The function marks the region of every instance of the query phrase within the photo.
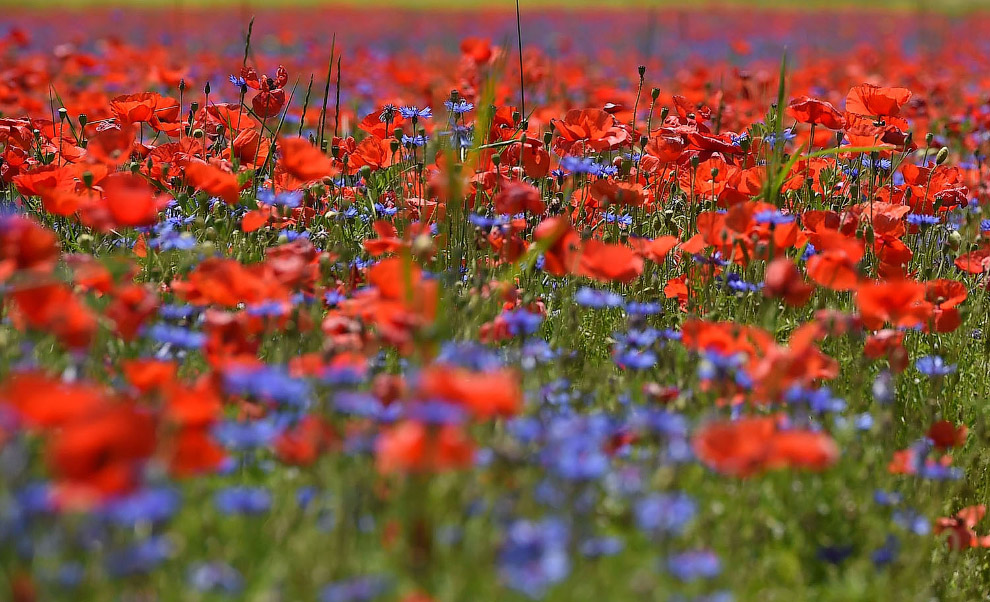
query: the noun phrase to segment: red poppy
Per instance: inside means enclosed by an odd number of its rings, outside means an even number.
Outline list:
[[[831,103],[806,96],[802,96],[792,100],[787,107],[787,113],[801,123],[821,125],[831,130],[842,130],[845,126],[845,120],[842,114]]]
[[[643,259],[630,248],[624,245],[604,243],[596,239],[591,239],[584,243],[581,253],[579,267],[580,274],[597,280],[606,282],[615,281],[628,283],[636,279],[642,274],[644,267]]]
[[[525,212],[531,214],[539,215],[545,212],[546,208],[539,190],[535,187],[527,183],[519,181],[512,181],[504,184],[501,189],[494,197],[493,202],[496,212],[507,215],[512,215]]]
[[[990,535],[980,537],[975,531],[975,526],[982,520],[986,513],[986,506],[982,504],[964,508],[951,517],[943,517],[936,520],[934,528],[935,536],[948,532],[947,544],[950,550],[958,550],[972,548],[985,548],[990,547]]]
[[[192,161],[185,167],[185,175],[190,185],[209,194],[220,198],[229,205],[236,205],[239,201],[240,186],[238,183],[236,174],[225,171],[213,165],[197,161]]]
[[[424,370],[421,375],[418,390],[424,398],[444,400],[461,405],[480,418],[491,418],[497,416],[513,416],[522,409],[523,397],[517,374],[507,370],[499,370],[488,372],[474,372],[461,368],[444,365],[434,365]]]
[[[156,195],[152,187],[144,177],[122,172],[113,174],[104,180],[102,184],[104,199],[111,216],[117,226],[130,227],[139,227],[152,225],[157,221],[158,213],[167,206],[171,198],[164,195]]]
[[[475,450],[472,441],[455,425],[443,425],[439,427],[432,427],[413,421],[405,421],[386,429],[378,438],[376,450],[376,461],[379,472],[386,473],[396,473],[439,472],[470,467],[473,463]]]
[[[936,447],[942,449],[964,446],[968,433],[968,427],[963,424],[958,425],[946,420],[941,420],[932,424],[927,433],[927,437],[932,440]]]
[[[303,138],[282,138],[279,142],[279,149],[281,153],[280,165],[291,175],[302,182],[309,182],[334,175],[337,171],[331,159]]]
[[[251,101],[254,112],[261,118],[266,118],[278,115],[287,100],[284,88],[288,80],[286,68],[279,64],[275,78],[271,78],[266,75],[259,76],[256,70],[252,67],[242,67],[241,76],[248,86],[258,91]]]
[[[799,307],[807,302],[814,290],[813,286],[805,282],[803,277],[794,262],[787,258],[782,257],[774,260],[766,267],[764,294],[769,297],[782,298],[788,305]]]
[[[903,106],[911,98],[912,92],[906,88],[892,87],[882,87],[870,84],[862,84],[852,88],[847,95],[845,110],[849,113],[879,117],[890,117],[897,116]]]

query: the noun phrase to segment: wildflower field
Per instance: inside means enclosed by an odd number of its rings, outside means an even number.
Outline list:
[[[492,2],[470,10],[315,5],[272,8],[246,2],[59,8],[28,2],[0,18],[0,601],[338,601],[970,601],[990,598],[989,440],[990,201],[990,13],[870,8],[796,11],[725,6],[692,10],[667,2],[572,8]]]

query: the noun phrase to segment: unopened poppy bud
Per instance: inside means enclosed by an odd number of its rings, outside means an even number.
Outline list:
[[[632,166],[632,161],[628,159],[624,159],[621,164],[620,169],[620,175],[624,176],[628,176],[631,172]]]
[[[699,155],[695,155],[691,157],[690,162],[692,169],[697,169],[700,163],[700,158],[697,156]]]
[[[948,238],[948,244],[950,248],[954,251],[958,251],[961,246],[962,242],[962,236],[959,231],[954,230],[949,233]]]
[[[518,111],[513,111],[512,116],[513,123],[514,122],[519,122],[521,118],[521,113],[517,110]]]
[[[404,133],[401,127],[395,127],[393,131],[393,137],[397,139],[401,139],[402,138]]]
[[[875,241],[875,237],[874,230],[872,226],[867,226],[864,231],[864,237],[867,243],[872,245]]]
[[[184,78],[183,78],[179,80],[178,88],[182,93],[186,88],[186,84]]]
[[[193,137],[198,139],[199,138],[203,138],[205,135],[205,131],[200,128],[198,128],[192,131],[192,133]]]
[[[936,165],[941,165],[947,160],[949,151],[947,147],[942,147],[939,151],[936,157]]]
[[[666,120],[669,114],[669,108],[664,106],[661,110],[661,112],[660,116],[662,121]]]
[[[371,167],[367,165],[365,165],[360,168],[360,174],[362,178],[366,180],[370,177],[371,173]]]
[[[520,123],[520,128],[524,131],[528,129],[528,120],[523,119]]]
[[[492,156],[492,163],[497,167],[500,165],[501,161],[501,156],[500,154],[496,154]]]
[[[84,233],[77,238],[77,243],[81,249],[87,251],[91,250],[92,244],[94,240],[93,236],[87,233]]]
[[[638,68],[638,72],[640,80],[644,79],[646,70],[646,66],[641,64]]]
[[[658,88],[653,88],[651,91],[651,97],[654,101],[657,100],[660,94],[660,89]]]
[[[639,142],[641,147],[645,147],[648,144],[649,140],[648,136],[645,136],[645,135],[640,137]]]
[[[89,171],[85,171],[82,175],[84,185],[88,188],[92,188],[94,181],[94,177],[93,173]]]
[[[333,145],[331,148],[331,155],[337,160],[340,156],[340,147],[337,145]]]
[[[928,132],[930,133],[927,133],[925,138],[926,144],[927,146],[931,146],[933,142],[934,138],[934,134],[932,132]]]
[[[751,146],[751,139],[747,136],[739,139],[739,145],[741,149],[744,153],[748,152]]]
[[[549,146],[551,144],[552,140],[552,131],[548,131],[544,133],[543,138],[543,142],[545,146]]]
[[[397,140],[392,140],[390,143],[390,147],[391,153],[395,153],[399,150],[400,146],[400,142]]]
[[[132,162],[130,165],[130,170],[132,174],[138,174],[140,170],[140,163],[136,162]]]

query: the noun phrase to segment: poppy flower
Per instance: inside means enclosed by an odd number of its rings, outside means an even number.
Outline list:
[[[474,461],[474,444],[456,425],[442,425],[438,427],[431,427],[415,421],[405,421],[386,429],[379,437],[376,446],[376,464],[380,473],[401,473],[440,472],[470,467]]]
[[[546,209],[539,190],[535,187],[527,183],[519,181],[505,183],[492,200],[497,213],[508,215],[513,215],[524,212],[536,215],[542,215]]]
[[[635,237],[629,239],[631,247],[644,258],[661,265],[665,260],[668,254],[680,243],[678,237],[666,235],[654,239],[650,239]]]
[[[192,161],[185,168],[185,175],[190,185],[209,194],[220,198],[230,206],[239,203],[241,187],[238,183],[236,174],[226,172],[213,165],[197,161]]]
[[[920,304],[924,300],[925,286],[912,280],[894,280],[890,281],[864,282],[856,288],[856,304],[866,327],[873,329],[877,329],[888,323],[898,326],[911,326],[924,323],[929,308]]]
[[[516,375],[507,369],[488,372],[474,372],[461,368],[444,365],[434,365],[424,370],[420,377],[418,391],[424,398],[444,400],[461,405],[480,418],[491,418],[497,416],[513,416],[521,410],[523,401],[522,391]]]
[[[49,273],[53,270],[58,257],[58,243],[54,234],[29,217],[18,215],[0,216],[0,283],[17,272],[24,271],[42,274]]]
[[[627,283],[633,281],[642,274],[644,266],[643,259],[633,249],[621,244],[604,243],[596,239],[592,239],[585,242],[580,255],[579,274],[604,282],[614,281]]]
[[[803,277],[795,264],[790,259],[782,257],[774,260],[767,266],[764,282],[764,294],[769,297],[782,298],[788,305],[799,307],[806,303],[814,291],[814,287],[805,282]]]
[[[627,141],[629,137],[628,132],[619,125],[614,116],[601,109],[589,109],[579,110],[575,109],[567,112],[562,120],[553,120],[552,122],[558,135],[557,139],[560,143],[561,148],[568,149],[579,141],[592,149],[600,152],[615,148]]]
[[[962,424],[958,425],[946,420],[941,420],[932,424],[927,433],[927,437],[931,440],[937,448],[946,449],[964,445],[968,434],[968,427]]]
[[[792,100],[787,106],[787,113],[801,123],[820,125],[833,130],[842,130],[845,126],[845,120],[842,114],[831,103],[806,96],[802,96]]]
[[[257,116],[263,118],[270,118],[279,114],[286,101],[286,96],[284,88],[288,80],[287,71],[283,66],[279,65],[274,79],[264,75],[259,76],[256,70],[252,67],[242,67],[241,75],[247,86],[258,91],[251,100],[252,108]]]
[[[164,195],[156,195],[152,187],[144,177],[122,172],[113,174],[104,180],[102,184],[104,199],[111,216],[116,225],[124,227],[139,227],[152,225],[157,221],[158,213],[168,205],[172,199]]]
[[[847,95],[845,110],[849,113],[878,117],[890,117],[897,116],[904,105],[912,95],[911,91],[905,88],[893,87],[883,87],[870,84],[861,84],[852,88]]]
[[[807,272],[809,277],[818,284],[827,288],[838,291],[845,291],[854,289],[859,281],[858,264],[864,254],[863,244],[856,239],[845,236],[836,231],[827,230],[810,237],[818,252],[807,260]]]
[[[67,507],[87,507],[112,497],[130,492],[139,487],[141,466],[154,452],[156,444],[155,421],[150,414],[128,405],[115,405],[66,425],[52,437],[48,445],[47,454],[56,484],[56,499],[58,504]]]
[[[695,452],[702,461],[718,472],[743,477],[774,468],[801,468],[813,470],[822,470],[834,464],[839,455],[837,445],[826,433],[798,430],[779,430],[773,418],[765,417],[747,417],[731,422],[717,422],[706,425],[695,436],[693,444]]]
[[[990,535],[980,536],[975,532],[975,527],[984,517],[986,513],[986,506],[982,504],[964,508],[951,517],[943,517],[936,520],[934,530],[935,535],[949,534],[946,541],[949,549],[954,550],[973,548],[985,548],[990,547]]]
[[[567,219],[562,217],[554,217],[543,220],[535,229],[532,238],[538,243],[546,246],[543,269],[554,276],[563,276],[574,272],[577,268],[580,256],[580,239]]]
[[[280,164],[288,173],[302,182],[309,182],[334,175],[337,171],[331,159],[303,138],[282,138],[279,142],[279,149],[281,153]]]

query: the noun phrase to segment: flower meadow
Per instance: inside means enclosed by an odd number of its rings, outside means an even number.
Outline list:
[[[979,600],[990,584],[988,411],[990,227],[987,154],[990,150],[990,16],[833,11],[646,10],[559,12],[525,9],[409,13],[385,9],[181,10],[10,11],[0,31],[0,600],[251,601],[672,600]]]

